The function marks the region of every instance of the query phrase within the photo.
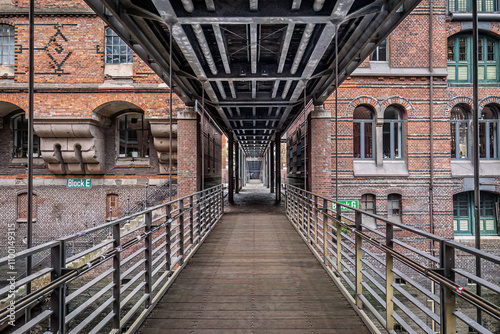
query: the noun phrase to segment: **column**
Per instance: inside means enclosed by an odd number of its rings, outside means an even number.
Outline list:
[[[234,157],[233,148],[234,144],[233,139],[233,134],[231,131],[228,136],[228,190],[228,199],[229,203],[233,204],[234,202],[234,198],[233,194],[234,190]]]
[[[281,134],[277,133],[276,134],[275,144],[276,158],[276,189],[276,202],[279,203],[281,199]]]
[[[270,150],[270,163],[269,165],[270,169],[270,193],[274,193],[274,152],[274,146],[272,142],[271,141],[269,152]]]
[[[331,183],[331,158],[332,151],[331,138],[331,112],[324,109],[323,105],[315,106],[313,111],[309,115],[307,134],[308,138],[307,146],[307,165],[308,177],[307,181],[308,187],[312,193],[330,197],[332,196]]]
[[[178,134],[177,139],[178,143],[177,170],[178,174],[177,187],[177,197],[183,197],[198,191],[201,189],[201,144],[202,136],[200,135],[201,131],[197,114],[192,106],[186,106],[185,110],[177,113],[177,124]],[[192,144],[197,142],[197,146]]]
[[[235,193],[237,194],[239,193],[240,185],[240,152],[239,143],[237,142],[235,142]]]

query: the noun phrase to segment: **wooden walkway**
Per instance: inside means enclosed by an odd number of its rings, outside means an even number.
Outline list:
[[[288,221],[280,207],[268,204],[273,202],[273,195],[266,193],[261,185],[252,184],[235,198],[237,205],[229,208],[212,233],[181,273],[168,292],[158,304],[138,332],[146,334],[163,333],[293,333],[369,333],[367,328],[334,284]],[[268,205],[255,205],[261,203]]]

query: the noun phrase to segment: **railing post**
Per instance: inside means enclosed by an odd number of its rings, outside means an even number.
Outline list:
[[[314,210],[314,214],[315,230],[315,234],[314,241],[317,245],[318,241],[318,199],[317,195],[314,195],[314,207],[313,205]]]
[[[295,208],[296,208],[295,212],[296,222],[296,226],[299,227],[300,223],[300,212],[299,193],[297,190],[294,195],[295,195]]]
[[[307,211],[307,240],[309,241],[311,238],[310,227],[311,229],[310,222],[310,195],[308,192],[306,198],[307,199],[307,203],[306,203],[305,207]]]
[[[166,220],[167,220],[165,233],[166,243],[166,270],[170,272],[172,268],[171,267],[171,204],[167,204],[166,207]]]
[[[327,234],[328,222],[328,218],[327,214],[328,206],[327,208],[328,203],[327,198],[323,199],[323,209],[322,207],[323,215],[323,252],[324,264],[327,265],[327,249],[328,251],[327,245],[328,245],[327,241],[327,237],[328,233]]]
[[[392,285],[394,281],[393,266],[393,257],[391,253],[386,252],[386,330],[390,331],[394,330],[394,323],[393,314],[394,310],[393,297],[393,287]],[[386,247],[393,249],[393,225],[386,222]]]
[[[304,199],[305,195],[305,191],[301,191],[301,197],[300,195],[301,205],[301,221],[302,231],[306,230],[305,229],[305,204],[304,206],[305,201]]]
[[[190,210],[190,244],[193,245],[194,241],[194,205],[193,207],[194,201],[193,196],[192,194],[189,198]]]
[[[342,228],[340,223],[342,218],[341,213],[342,207],[338,202],[336,205],[336,226],[337,234],[336,232],[337,250],[337,272],[341,273],[342,267],[342,262],[341,264],[342,256],[342,243],[341,245],[342,238],[341,234],[342,232]]]
[[[180,235],[179,246],[179,250],[181,259],[180,260],[180,264],[181,266],[184,262],[184,232],[185,234],[184,225],[184,212],[183,214],[184,208],[184,200],[180,200],[179,203],[179,213],[180,211],[179,222]]]
[[[221,217],[224,213],[224,195],[222,185],[219,186],[220,198],[220,209]]]
[[[121,298],[120,299],[121,277],[120,263],[121,253],[121,244],[120,229],[120,225],[121,224],[117,223],[112,226],[113,242],[113,249],[118,250],[113,257],[113,284],[114,282],[113,291],[113,328],[118,330],[119,333],[121,330],[120,306]]]
[[[358,297],[362,295],[362,240],[360,235],[356,232],[355,239],[355,260],[356,286],[355,284],[356,292],[356,304],[358,308],[362,308],[362,300]],[[362,216],[361,212],[357,211],[355,213],[355,227],[357,232],[362,232]]]
[[[446,334],[456,334],[456,317],[454,313],[456,309],[456,297],[454,292],[449,288],[441,284],[440,294],[441,300],[441,333]],[[455,272],[452,270],[455,266],[455,250],[452,246],[447,245],[445,241],[440,241],[440,258],[441,266],[444,270],[444,276],[450,280],[455,282]]]
[[[50,298],[51,308],[53,312],[50,320],[51,332],[62,334],[66,333],[66,324],[65,320],[66,312],[66,304],[65,300],[66,294],[66,284],[63,284],[53,290]],[[51,280],[53,281],[62,275],[62,271],[65,267],[66,259],[66,244],[64,240],[60,240],[59,244],[51,249],[51,263],[53,270],[51,274]]]
[[[145,293],[148,297],[144,304],[147,309],[151,305],[152,299],[152,251],[153,253],[152,244],[152,233],[148,233],[152,228],[152,211],[145,212],[145,226],[144,230],[147,234],[144,241],[145,251],[144,255],[145,257]]]

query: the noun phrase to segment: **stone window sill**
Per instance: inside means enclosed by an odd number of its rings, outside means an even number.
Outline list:
[[[129,63],[125,64],[105,64],[104,71],[104,76],[109,78],[126,77],[132,77],[133,75],[133,65],[132,63],[128,64]]]
[[[13,168],[20,167],[27,167],[28,161],[28,159],[26,158],[12,158],[12,159],[9,164],[9,167]],[[44,165],[44,161],[43,158],[39,157],[33,157],[33,165],[36,166],[42,166]]]
[[[451,171],[452,177],[473,177],[474,173],[473,165],[470,160],[451,160]],[[500,160],[493,161],[481,160],[480,163],[480,173],[481,177],[496,177],[500,176]]]
[[[475,240],[475,236],[471,235],[455,235],[454,238],[455,241],[464,242],[474,242]],[[500,236],[496,235],[481,235],[481,240],[496,240],[500,239]]]
[[[27,223],[27,218],[20,218],[15,221],[18,223]],[[33,218],[32,221],[34,223],[38,220],[35,218]]]
[[[147,168],[151,167],[150,164],[150,159],[148,158],[118,158],[115,164],[115,168],[132,168],[136,167],[141,168]]]
[[[383,176],[386,177],[390,176],[399,177],[405,177],[409,176],[408,169],[405,161],[384,161],[382,166],[377,167],[374,161],[358,160],[354,160],[354,176],[371,177]]]

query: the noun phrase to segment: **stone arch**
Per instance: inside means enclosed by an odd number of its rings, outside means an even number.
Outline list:
[[[110,124],[110,119],[115,116],[123,112],[130,110],[136,110],[141,112],[145,115],[146,114],[145,109],[141,107],[141,106],[131,102],[120,100],[106,100],[104,101],[98,101],[92,110],[92,118],[98,121],[101,125],[106,126]]]
[[[494,104],[498,106],[500,106],[500,97],[498,96],[489,96],[484,98],[479,101],[479,111],[480,113],[483,109],[485,107],[490,104]]]
[[[351,101],[348,106],[346,110],[346,116],[352,115],[355,108],[361,105],[363,105],[370,106],[374,111],[375,112],[377,111],[380,104],[379,104],[378,100],[370,96],[360,96]]]
[[[412,105],[407,99],[397,96],[393,96],[385,99],[380,103],[381,107],[379,112],[380,112],[379,118],[383,118],[383,114],[386,108],[387,108],[392,105],[396,105],[400,107],[404,110],[407,115],[413,114],[414,113],[414,109]]]
[[[458,96],[460,97],[451,98],[453,99],[449,100],[445,107],[445,116],[451,112],[452,108],[459,104],[463,104],[467,105],[471,111],[473,106],[473,102],[472,98],[465,96]]]
[[[4,96],[0,101],[0,119],[16,111],[23,112],[27,115],[26,108],[24,108],[17,103],[18,102],[17,100],[15,104],[13,101],[9,101],[9,97]]]

